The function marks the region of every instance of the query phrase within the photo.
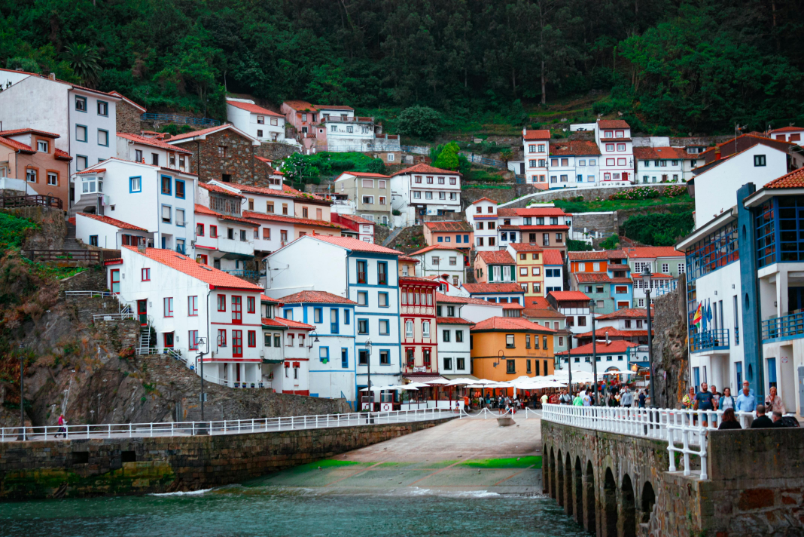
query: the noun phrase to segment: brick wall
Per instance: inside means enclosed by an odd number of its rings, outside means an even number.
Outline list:
[[[155,493],[196,490],[240,482],[276,471],[319,460],[435,426],[444,420],[407,423],[314,429],[252,434],[80,440],[18,443],[7,442],[0,444],[0,496],[3,500],[56,498]]]
[[[117,132],[139,134],[141,130],[141,125],[140,118],[142,114],[140,110],[122,100],[116,104],[116,126]]]
[[[254,160],[255,149],[250,140],[239,135],[228,129],[208,135],[205,140],[187,142],[179,145],[193,153],[191,171],[198,174],[200,182],[208,182],[214,179],[221,182],[224,174],[229,175],[231,183],[253,185],[255,165]],[[221,158],[219,147],[226,146],[226,156]]]

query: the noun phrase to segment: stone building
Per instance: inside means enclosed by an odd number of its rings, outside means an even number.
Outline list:
[[[147,111],[146,108],[138,104],[116,91],[110,93],[118,97],[122,100],[116,104],[116,124],[118,133],[132,133],[139,134],[141,130],[141,115]]]
[[[259,140],[248,135],[230,124],[226,124],[170,137],[165,139],[169,144],[179,146],[192,152],[192,172],[197,174],[200,182],[208,182],[212,180],[217,180],[226,183],[233,183],[249,185],[255,185],[256,148],[260,146]]]

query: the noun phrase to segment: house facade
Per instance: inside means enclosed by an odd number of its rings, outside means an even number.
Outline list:
[[[471,250],[474,243],[474,235],[472,227],[466,222],[462,220],[458,221],[427,221],[423,223],[423,235],[428,246],[441,245],[458,248],[466,250]]]
[[[599,181],[600,163],[601,152],[596,143],[592,141],[576,140],[569,140],[565,141],[553,142],[549,144],[549,188],[587,187],[595,185]]]
[[[523,129],[523,147],[525,162],[525,173],[527,182],[540,189],[548,189],[549,187],[547,180],[548,172],[548,167],[550,132],[549,130],[533,130]]]
[[[629,276],[633,281],[633,307],[645,307],[646,291],[650,287],[652,299],[662,295],[676,288],[678,278],[683,275],[686,269],[684,253],[672,247],[628,247],[623,249],[628,263]],[[642,280],[641,274],[646,267],[652,274],[652,279],[649,285]]]
[[[544,263],[543,250],[539,246],[523,243],[512,243],[507,246],[507,251],[515,261],[516,265],[516,278],[525,293],[526,298],[534,296],[544,296],[543,283],[544,285]]]
[[[474,246],[477,251],[492,251],[499,250],[497,230],[497,202],[488,198],[483,197],[476,201],[466,209],[466,220],[472,227],[474,231],[475,244]]]
[[[189,173],[192,167],[190,161],[193,152],[169,144],[154,136],[147,136],[125,133],[118,133],[116,139],[117,146],[116,150],[118,158],[135,162],[144,163]]]
[[[426,164],[418,164],[399,171],[392,175],[391,183],[392,195],[392,208],[401,212],[404,219],[409,225],[423,221],[427,215],[441,216],[461,212],[461,174],[455,171],[438,169]]]
[[[285,142],[285,116],[255,104],[254,101],[227,97],[226,99],[227,119],[239,130],[262,142]]]
[[[617,186],[630,185],[636,181],[634,175],[635,166],[630,126],[623,120],[602,120],[598,119],[595,125],[595,141],[601,152],[600,172],[600,184],[604,186]]]
[[[663,183],[685,183],[693,176],[691,162],[697,159],[697,155],[689,154],[684,148],[668,147],[634,147],[633,151],[637,169],[637,182],[642,184]]]
[[[25,128],[8,131],[0,131],[0,147],[5,150],[0,158],[0,176],[24,181],[26,191],[33,190],[36,194],[50,196],[60,199],[65,210],[70,207],[70,163],[72,158],[67,152],[56,148],[56,141],[60,136],[54,133]]]
[[[587,332],[591,327],[591,320],[590,299],[585,293],[578,291],[550,291],[546,297],[547,301],[551,307],[565,316],[566,320],[566,326],[572,335]]]
[[[76,239],[87,245],[100,248],[116,250],[128,245],[137,246],[141,241],[145,244],[153,244],[153,234],[146,229],[109,217],[87,213],[76,213]]]
[[[419,261],[417,275],[425,278],[436,277],[440,279],[445,280],[454,286],[459,286],[465,283],[465,275],[467,259],[465,252],[456,248],[445,245],[434,245],[415,252],[409,255]]]
[[[518,283],[466,283],[460,288],[471,297],[500,304],[524,304],[524,292]]]
[[[505,250],[498,250],[496,251],[483,251],[478,253],[475,259],[474,269],[475,271],[475,280],[479,283],[515,283],[517,280],[515,268],[516,268],[516,262],[510,253]]]
[[[400,306],[400,340],[403,356],[402,372],[406,378],[414,380],[419,376],[431,376],[439,373],[438,348],[438,342],[436,320],[436,290],[438,286],[438,282],[425,278],[410,276],[401,276],[399,280]]]
[[[775,140],[786,141],[800,146],[804,146],[804,128],[793,126],[789,126],[771,130],[767,133],[769,137]]]
[[[347,229],[352,231],[358,240],[370,243],[374,243],[375,230],[375,221],[358,216],[345,214],[331,213],[331,221],[346,228],[341,232],[346,232]]]
[[[260,141],[230,124],[218,126],[164,138],[165,143],[190,151],[192,155],[191,160],[192,172],[197,174],[199,182],[208,182],[215,180],[225,183],[255,185],[255,153]]]
[[[337,193],[347,196],[348,200],[354,204],[354,213],[363,218],[388,226],[392,224],[392,204],[391,177],[383,174],[360,172],[344,172],[336,178],[334,188]]]
[[[553,330],[536,324],[521,318],[493,317],[475,324],[471,329],[471,351],[473,376],[499,382],[511,381],[522,376],[535,377],[553,375],[554,368]]]

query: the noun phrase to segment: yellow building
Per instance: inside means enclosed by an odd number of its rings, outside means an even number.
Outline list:
[[[508,252],[515,261],[516,281],[521,284],[526,297],[536,296],[543,297],[544,271],[544,260],[543,249],[540,245],[525,243],[510,243],[507,248]]]
[[[473,376],[494,381],[510,381],[523,376],[535,377],[550,375],[554,373],[554,330],[539,325],[522,318],[508,317],[493,317],[476,324],[470,331],[470,344]]]

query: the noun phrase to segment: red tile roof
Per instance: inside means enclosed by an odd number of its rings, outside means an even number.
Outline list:
[[[381,174],[377,173],[361,172],[355,171],[347,171],[340,174],[335,180],[337,182],[342,176],[348,174],[357,177],[377,178],[386,179],[390,179],[391,176]]]
[[[228,189],[212,184],[199,182],[198,186],[212,192],[245,199],[243,195]],[[240,184],[235,187],[239,189]]]
[[[469,304],[485,306],[501,307],[501,304],[471,297],[463,297],[446,295],[438,292],[436,294],[436,303],[455,304],[460,304],[465,305]]]
[[[625,309],[620,309],[613,312],[596,317],[596,321],[605,320],[628,319],[647,319],[646,308],[623,308]]]
[[[59,149],[55,149],[54,154],[55,158],[56,158],[60,160],[72,160],[73,157],[71,156],[67,153],[62,150]]]
[[[340,110],[354,110],[353,108],[345,105],[326,105],[318,104],[314,106],[319,110],[323,109]]]
[[[500,304],[504,310],[524,310],[525,308],[521,304],[508,302],[509,303],[502,303]]]
[[[135,134],[123,133],[117,133],[117,136],[126,139],[133,141],[133,142],[178,153],[192,155],[191,151],[175,146],[169,144],[159,139],[140,136]]]
[[[261,318],[261,322],[263,326],[270,327],[272,327],[280,329],[286,329],[287,327],[286,325],[278,322],[277,320],[268,318]]]
[[[540,252],[544,249],[542,247],[536,244],[524,243],[512,243],[508,245],[517,252]]]
[[[271,116],[278,117],[284,117],[283,115],[269,110],[255,104],[235,101],[230,100],[226,100],[226,104],[252,113]]]
[[[406,168],[392,174],[392,176],[396,176],[406,174],[413,174],[417,173],[422,174],[430,174],[453,175],[461,175],[460,172],[435,168],[424,163],[420,163],[408,168]]]
[[[539,309],[545,309],[549,308],[552,309],[552,307],[545,297],[539,296],[525,296],[525,303],[526,307],[534,308]]]
[[[462,325],[474,325],[475,323],[471,321],[458,317],[439,317],[435,320],[437,325],[443,324]]]
[[[629,129],[630,127],[626,121],[622,120],[600,120],[597,122],[600,129]]]
[[[479,199],[472,203],[473,205],[484,201],[490,202],[496,205],[498,204],[498,202],[494,200],[487,197],[483,197]]]
[[[650,160],[660,160],[664,159],[679,160],[694,160],[698,158],[698,154],[688,154],[684,148],[664,147],[634,147],[633,151],[635,159]]]
[[[552,295],[557,301],[584,301],[588,302],[590,300],[588,296],[584,293],[579,291],[551,291],[548,296]]]
[[[120,93],[116,91],[111,91],[110,94],[116,96],[120,98],[141,111],[143,113],[147,112],[146,108],[130,99]]]
[[[323,291],[306,290],[290,295],[281,298],[283,304],[308,303],[335,304],[349,304],[356,305],[356,303],[344,297]]]
[[[611,251],[603,250],[601,251],[571,251],[567,254],[570,261],[602,260],[606,260],[610,258],[608,253]],[[623,259],[625,257],[624,252],[622,255]]]
[[[685,257],[684,252],[678,251],[673,246],[661,247],[632,247],[622,248],[628,258],[646,258],[669,257]]]
[[[274,303],[281,304],[281,301],[278,300],[267,296],[268,295],[262,294],[260,298],[262,302],[269,302]]]
[[[32,134],[55,139],[56,138],[60,138],[59,134],[49,132],[30,128],[24,128],[22,129],[16,129],[12,130],[0,131],[0,136],[5,137],[14,136],[24,134]]]
[[[609,338],[622,337],[647,337],[647,330],[621,330],[611,327],[597,327],[595,331],[595,336],[598,340],[602,339],[605,340],[607,334]],[[576,338],[592,338],[592,332],[590,331],[585,333],[575,335]]]
[[[522,317],[530,318],[543,319],[564,319],[567,317],[565,315],[553,309],[537,308],[525,308],[521,313]]]
[[[595,344],[595,349],[597,356],[602,355],[618,353],[626,353],[628,348],[635,347],[639,344],[630,341],[618,340],[611,341],[607,344],[603,341],[598,340]],[[581,356],[592,355],[593,351],[593,343],[589,343],[567,351],[556,353],[556,355],[564,355]]]
[[[796,188],[800,188],[804,187],[804,168],[799,168],[776,179],[768,183],[764,187],[764,189],[775,189]]]
[[[291,100],[287,101],[284,101],[283,104],[288,106],[296,111],[303,111],[307,110],[312,111],[317,111],[316,106],[308,102],[299,100]]]
[[[537,231],[568,231],[570,226],[564,225],[500,225],[498,229],[505,230]]]
[[[482,251],[476,254],[488,264],[508,264],[512,265],[516,262],[508,251],[504,250],[498,250],[494,251]]]
[[[280,317],[276,317],[274,320],[290,329],[310,330],[314,330],[315,328],[314,326],[304,323],[287,319]]]
[[[404,256],[404,255],[399,257],[399,262],[406,262],[416,264],[420,263],[419,262],[419,260],[409,256]]]
[[[610,283],[610,277],[605,273],[591,273],[584,272],[580,273],[575,273],[574,276],[579,283]]]
[[[76,216],[80,216],[89,218],[98,221],[123,229],[142,231],[147,232],[148,230],[110,217],[93,214],[83,213],[76,213]]]
[[[555,142],[550,142],[550,156],[595,156],[602,155],[597,145],[594,141],[576,140],[567,140],[569,141]]]
[[[185,142],[194,138],[203,136],[227,129],[231,129],[241,136],[257,142],[259,141],[230,124],[224,124],[222,125],[208,128],[177,135],[171,137],[168,141],[171,145],[175,142]]]
[[[293,224],[313,226],[341,230],[346,228],[339,224],[323,220],[299,218],[291,216],[271,214],[253,212],[251,211],[243,211],[243,215],[250,220],[254,220],[289,223]]]
[[[570,216],[563,209],[555,207],[534,207],[530,208],[499,208],[497,212],[498,215],[508,217],[514,216],[529,217]]]
[[[777,133],[790,132],[799,132],[804,131],[804,128],[800,127],[792,126],[787,126],[769,131],[769,134]]]
[[[400,256],[404,253],[375,244],[348,237],[334,237],[318,235],[308,236],[320,241],[329,243],[353,251],[387,254]]]
[[[424,225],[433,232],[473,232],[471,225],[464,221],[440,221],[438,222],[425,222]]]
[[[471,294],[484,294],[515,293],[520,294],[524,293],[522,287],[516,283],[464,283],[463,288]]]
[[[749,143],[754,142],[748,148],[738,151],[737,154],[741,153],[757,144],[762,143],[771,147],[775,147],[772,145],[764,143],[769,141],[785,146],[794,146],[796,144],[782,140],[773,139],[767,137],[749,133],[747,133],[720,143],[713,147],[709,148],[703,152],[698,154],[698,157],[705,155],[711,152],[716,152],[717,148],[722,148],[728,145],[734,146],[736,142],[744,138],[750,138]],[[734,147],[731,149],[727,149],[727,151],[733,151],[727,156],[734,156]],[[737,148],[744,144],[736,143]],[[721,160],[725,159],[725,155]]]
[[[542,333],[554,333],[555,330],[547,328],[519,317],[492,317],[476,324],[470,331],[519,331],[523,330],[532,331],[536,331]]]
[[[75,173],[81,175],[86,174],[98,174],[106,172],[106,168],[87,168],[87,169],[80,171],[79,171]]]
[[[405,284],[411,285],[426,284],[429,286],[437,287],[441,284],[436,278],[428,277],[424,277],[408,276],[400,275],[398,278],[401,286]]]
[[[338,216],[347,220],[360,224],[371,225],[375,225],[375,222],[371,220],[355,215],[347,214],[339,214]]]
[[[13,149],[27,153],[35,153],[35,151],[29,146],[18,141],[7,138],[0,136],[0,143],[1,143]]]
[[[539,130],[526,130],[522,138],[527,141],[534,140],[549,140],[551,135],[550,130],[544,129]]]
[[[550,249],[545,249],[543,252],[543,265],[563,265],[564,263],[560,250]]]
[[[249,219],[219,213],[204,206],[199,204],[195,204],[194,212],[198,214],[204,214],[218,217],[219,219],[234,221],[253,226],[259,226],[259,223]]]
[[[263,288],[215,268],[198,263],[189,257],[168,249],[147,248],[144,254],[138,251],[137,247],[129,246],[122,247],[139,255],[143,255],[152,260],[167,266],[214,287],[222,287],[239,289],[263,293]]]

